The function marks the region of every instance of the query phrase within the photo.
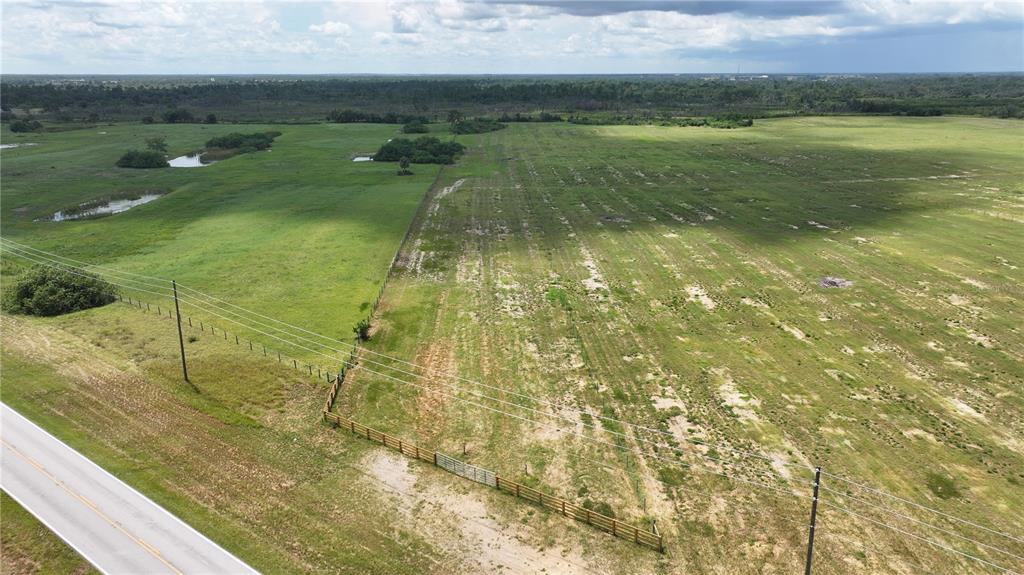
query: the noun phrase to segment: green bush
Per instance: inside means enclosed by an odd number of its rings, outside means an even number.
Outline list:
[[[408,157],[413,164],[449,164],[454,163],[455,158],[465,150],[464,146],[458,142],[450,141],[442,142],[437,137],[423,136],[413,140],[398,138],[384,144],[373,157],[374,161],[399,161],[404,157]]]
[[[250,134],[233,133],[213,138],[206,142],[206,148],[235,149],[242,150],[242,153],[270,148],[274,138],[281,132],[258,132]]]
[[[414,120],[410,122],[403,125],[402,130],[403,133],[411,134],[416,133],[428,133],[429,129],[427,125],[420,120]]]
[[[116,165],[123,168],[139,168],[143,169],[168,167],[168,163],[165,157],[162,153],[151,150],[142,151],[138,150],[127,151],[117,162]]]
[[[366,341],[370,339],[370,331],[371,325],[369,320],[364,318],[359,321],[353,328],[353,332],[355,333],[357,338],[361,341]]]
[[[3,309],[8,312],[40,316],[54,316],[106,305],[116,300],[116,290],[112,285],[94,275],[85,273],[73,273],[48,267],[38,266],[28,271],[16,280],[13,286],[6,287],[2,301]]]
[[[451,131],[456,134],[473,134],[490,132],[502,129],[506,127],[505,125],[492,119],[482,118],[476,118],[472,119],[465,119],[452,123]]]
[[[39,121],[31,119],[24,119],[12,121],[9,127],[11,132],[20,133],[32,132],[40,130],[43,126]]]
[[[189,111],[185,109],[173,109],[175,110],[170,110],[162,114],[162,118],[165,123],[191,123],[195,121],[194,115]]]

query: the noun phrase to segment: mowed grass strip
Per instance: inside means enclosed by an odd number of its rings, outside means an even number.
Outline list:
[[[29,573],[41,575],[92,575],[98,572],[85,560],[14,500],[4,492],[0,494],[0,513],[3,517],[0,527],[0,542],[4,550],[0,563],[0,569],[5,574],[18,574]]]

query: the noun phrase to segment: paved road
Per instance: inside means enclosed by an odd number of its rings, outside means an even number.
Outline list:
[[[256,574],[256,571],[147,498],[113,476],[4,404],[0,413],[0,487],[102,572],[110,574]]]

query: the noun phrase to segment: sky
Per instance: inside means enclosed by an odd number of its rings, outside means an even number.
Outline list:
[[[459,74],[810,73],[979,72],[1024,71],[1024,2],[884,0],[680,1],[660,0],[475,0],[328,2],[275,0],[176,2],[153,0],[71,1],[1,0],[0,72],[7,74]]]

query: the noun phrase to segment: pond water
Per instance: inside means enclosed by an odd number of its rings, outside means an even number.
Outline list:
[[[16,143],[12,144],[0,144],[0,149],[8,149],[22,147],[32,146],[37,145],[34,143]]]
[[[201,162],[199,153],[194,155],[186,155],[175,158],[168,161],[168,164],[172,167],[188,168],[195,167],[204,167],[208,165]]]
[[[355,156],[352,161],[355,162],[362,162],[373,161],[373,160],[372,156]]]
[[[105,203],[85,210],[64,212],[65,211],[59,211],[53,214],[49,219],[51,221],[62,221],[88,218],[97,216],[114,214],[126,211],[133,207],[147,203],[161,197],[161,194],[144,194],[137,198],[113,200]]]

